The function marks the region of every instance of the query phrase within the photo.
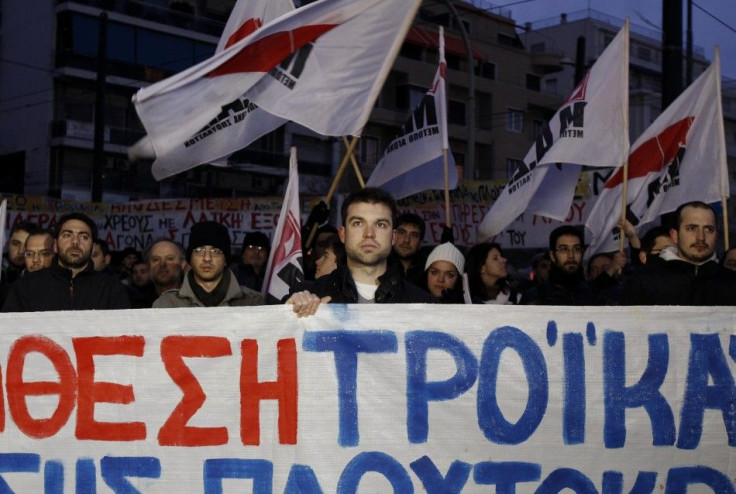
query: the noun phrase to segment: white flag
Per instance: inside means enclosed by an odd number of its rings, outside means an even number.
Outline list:
[[[298,171],[297,167],[296,148],[292,147],[289,168],[289,179],[284,200],[271,245],[271,249],[264,278],[262,292],[268,303],[279,303],[289,292],[290,288],[304,279],[303,271]]]
[[[478,228],[479,239],[488,239],[498,234],[525,211],[560,220],[567,216],[580,169],[579,165],[602,167],[620,166],[626,158],[629,149],[628,128],[628,75],[629,53],[629,20],[604,51],[564,104],[543,129],[521,164]]]
[[[718,202],[723,196],[730,196],[721,103],[719,55],[716,51],[713,64],[677,98],[633,144],[628,164],[627,219],[637,227],[654,221],[662,214],[676,210],[679,205],[689,201]],[[617,250],[619,246],[619,233],[617,223],[621,216],[623,171],[620,167],[606,183],[586,223],[586,227],[592,231],[589,254]]]
[[[0,204],[0,261],[2,258],[2,253],[4,252],[5,242],[5,232],[7,220],[7,200],[3,200]],[[0,278],[2,275],[2,271],[0,268]]]
[[[281,16],[207,60],[165,80],[140,90],[133,98],[139,116],[149,135],[156,156],[162,156],[183,143],[189,147],[212,136],[236,123],[236,118],[218,120],[221,109],[249,91],[250,101],[270,113],[302,124],[322,134],[333,135],[359,134],[365,122],[421,0],[321,0]]]
[[[367,186],[380,187],[389,192],[398,199],[426,190],[435,189],[445,189],[443,149],[448,150],[448,185],[451,190],[457,187],[458,177],[454,159],[449,151],[449,142],[447,130],[447,110],[445,84],[446,63],[444,53],[444,31],[440,26],[440,63],[432,85],[417,109],[412,114],[402,128],[400,134],[392,140],[367,182]]]
[[[221,166],[227,166],[227,157],[234,152],[246,146],[262,136],[274,130],[287,121],[265,112],[250,101],[250,97],[247,91],[233,101],[220,107],[217,117],[166,153],[162,155],[156,155],[149,137],[147,135],[128,149],[129,159],[155,159],[152,168],[152,173],[155,179],[160,180],[205,163]],[[216,53],[220,52],[256,31],[263,25],[295,9],[291,0],[238,0],[233,9],[217,46]],[[211,128],[221,122],[230,122],[229,126],[221,127],[219,131],[208,135],[206,139],[195,139],[205,133]]]

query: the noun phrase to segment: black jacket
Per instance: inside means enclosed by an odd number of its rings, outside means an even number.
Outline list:
[[[60,267],[55,257],[50,267],[25,274],[12,285],[2,309],[5,312],[55,311],[64,310],[97,310],[126,309],[130,308],[130,303],[123,284],[119,280],[104,274],[95,272],[91,262],[72,279],[72,270]]]
[[[380,283],[375,294],[375,303],[438,303],[437,299],[427,292],[409,282],[403,278],[398,265],[390,265],[387,270],[379,279]],[[358,303],[358,292],[354,281],[346,265],[341,264],[330,274],[320,277],[308,286],[297,286],[292,292],[300,291],[302,289],[307,289],[321,298],[327,296],[331,296],[331,303]]]
[[[659,257],[650,257],[649,261],[633,276],[626,281],[621,301],[621,305],[686,305],[703,306],[736,305],[736,273],[721,267],[714,259],[698,266],[679,259],[666,260]]]
[[[520,301],[520,305],[550,305],[573,306],[600,305],[600,300],[596,292],[584,279],[582,269],[574,273],[568,273],[553,264],[551,268],[549,278],[544,282],[531,288],[524,293]]]

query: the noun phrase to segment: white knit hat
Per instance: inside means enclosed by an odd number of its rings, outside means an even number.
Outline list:
[[[465,260],[463,254],[450,242],[441,244],[434,248],[428,257],[425,266],[425,270],[429,269],[432,263],[436,261],[447,261],[454,265],[460,274],[463,274]]]

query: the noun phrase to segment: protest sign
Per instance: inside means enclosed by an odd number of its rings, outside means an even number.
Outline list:
[[[4,377],[0,419],[0,490],[22,493],[54,492],[300,492],[304,493],[521,492],[557,493],[567,488],[576,493],[665,492],[733,492],[736,416],[734,308],[587,308],[492,306],[367,305],[322,305],[316,316],[298,320],[288,306],[197,309],[159,309],[100,312],[0,314],[0,366]]]

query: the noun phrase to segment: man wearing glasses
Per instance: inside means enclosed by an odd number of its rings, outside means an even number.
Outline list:
[[[549,274],[549,278],[544,282],[531,288],[524,294],[520,303],[527,305],[563,305],[568,306],[591,305],[599,305],[600,301],[591,287],[585,280],[582,265],[582,259],[584,247],[582,230],[571,225],[562,225],[551,232],[549,244],[552,264]]]
[[[187,258],[191,268],[184,278],[180,288],[166,291],[153,303],[153,308],[198,307],[235,306],[245,306],[264,305],[264,300],[260,293],[239,284],[233,272],[227,267],[231,252],[231,242],[229,233],[226,227],[216,222],[206,221],[192,225],[190,233]]]
[[[92,219],[81,213],[71,213],[60,218],[57,224],[56,256],[52,260],[49,268],[27,273],[13,284],[3,307],[4,312],[56,311],[61,310],[101,310],[130,308],[129,300],[123,285],[117,280],[95,271],[90,258],[94,239],[97,235],[97,227]]]
[[[25,260],[25,269],[27,273],[50,267],[55,251],[55,239],[51,231],[42,229],[32,232],[27,238],[25,244],[24,256]]]

